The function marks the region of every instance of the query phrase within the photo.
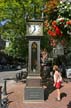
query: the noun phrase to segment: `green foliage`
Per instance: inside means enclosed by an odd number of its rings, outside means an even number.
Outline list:
[[[12,21],[10,22],[9,22],[5,25],[2,27],[0,27],[0,33],[3,39],[4,38],[5,40],[9,40],[10,43],[9,48],[8,46],[5,50],[6,53],[8,53],[8,55],[11,55],[15,57],[23,57],[27,56],[27,52],[28,44],[26,38],[25,40],[26,28],[26,24],[25,15],[28,11],[29,15],[29,17],[32,18],[35,14],[36,11],[36,17],[37,17],[41,16],[41,12],[40,11],[43,3],[41,2],[43,1],[37,0],[36,1],[28,0],[30,1],[26,0],[0,0],[0,21],[4,20],[5,19],[9,19]],[[35,4],[36,10],[34,10],[33,6],[33,2]]]
[[[1,2],[0,0],[0,21],[4,20],[5,19],[9,19],[12,21],[8,23],[4,26],[0,28],[0,33],[3,37],[5,39],[10,41],[10,43],[9,47],[5,49],[5,52],[9,54],[10,55],[18,57],[23,57],[25,56],[27,52],[26,53],[27,47],[27,45],[26,46],[25,48],[25,44],[27,44],[27,40],[26,42],[25,37],[25,29],[26,31],[25,24],[25,20],[23,16],[24,16],[24,11],[23,4],[20,4],[18,1],[14,0],[8,0],[10,1],[5,0]]]
[[[41,40],[41,49],[47,49],[48,52],[51,52],[52,48],[50,45],[49,38],[48,34],[47,36],[46,34]]]

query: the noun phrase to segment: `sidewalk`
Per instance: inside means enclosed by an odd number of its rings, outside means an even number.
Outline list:
[[[40,102],[35,102],[37,103],[30,102],[32,103],[26,102],[24,100],[24,91],[25,83],[20,82],[16,83],[15,81],[9,81],[7,85],[7,90],[9,102],[8,104],[9,104],[8,108],[71,108],[71,82],[66,83],[64,82],[62,86],[61,91],[62,100],[59,102],[55,100],[56,96],[56,90],[55,90],[51,93],[49,94],[48,99],[44,100],[46,101]]]

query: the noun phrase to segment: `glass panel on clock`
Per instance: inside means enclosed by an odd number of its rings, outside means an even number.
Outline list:
[[[31,66],[32,72],[36,72],[37,68],[37,45],[34,41],[32,44],[31,52],[32,50],[31,55],[32,53],[31,58]]]

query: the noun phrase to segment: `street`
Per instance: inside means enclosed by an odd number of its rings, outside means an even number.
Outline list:
[[[4,71],[0,72],[0,84],[3,83],[3,79],[6,78],[16,78],[16,73],[21,72],[19,71],[23,71],[21,70],[17,70],[15,71]],[[24,71],[24,68],[23,70]]]

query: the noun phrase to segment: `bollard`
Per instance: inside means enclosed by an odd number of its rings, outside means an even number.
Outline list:
[[[2,91],[1,93],[2,86],[0,86],[0,108],[1,108],[1,95]]]
[[[20,79],[21,81],[22,76],[21,78],[21,73],[20,72],[16,74],[16,81],[17,83]]]
[[[3,100],[2,98],[1,107],[2,108],[8,108],[8,100],[9,99],[5,98]]]
[[[6,81],[8,80],[4,80],[4,84],[5,84],[2,92],[1,99],[1,108],[8,108],[8,98],[6,94],[7,94],[6,89]]]
[[[6,85],[7,81],[8,80],[4,79],[4,86],[3,91],[3,95],[6,95],[7,94]]]

